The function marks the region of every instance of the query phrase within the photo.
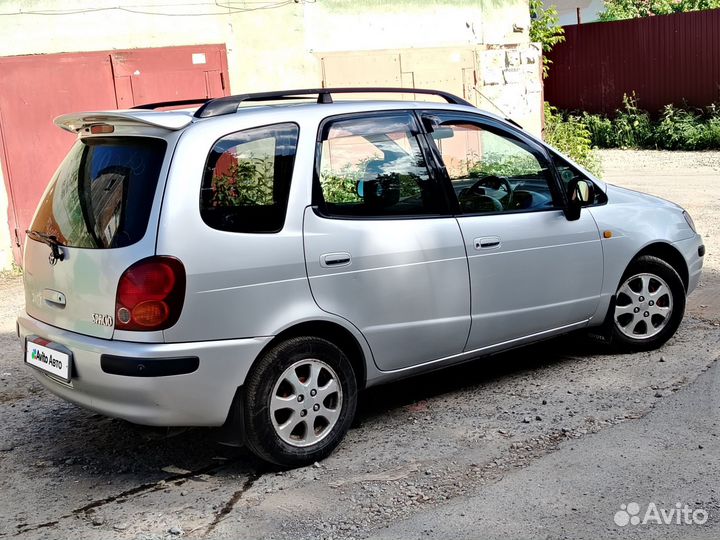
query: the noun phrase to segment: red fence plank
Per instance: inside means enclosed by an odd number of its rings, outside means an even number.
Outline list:
[[[635,92],[642,108],[656,113],[669,103],[703,106],[720,101],[720,9],[612,22],[565,26],[566,41],[555,46],[549,57],[552,62],[549,76],[545,83],[545,99],[555,106],[564,109],[611,114],[622,105],[623,95]]]

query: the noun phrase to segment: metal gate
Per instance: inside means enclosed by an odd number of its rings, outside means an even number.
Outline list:
[[[22,251],[21,246],[38,202],[53,173],[73,142],[74,136],[58,129],[52,122],[55,117],[66,112],[125,108],[151,102],[225,96],[229,94],[227,59],[224,45],[194,46],[100,52],[41,55],[0,58],[0,157],[8,198],[8,219],[15,261],[21,263]]]

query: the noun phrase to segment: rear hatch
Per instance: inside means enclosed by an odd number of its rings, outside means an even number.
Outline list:
[[[117,285],[121,275],[134,262],[154,254],[157,218],[163,183],[162,177],[168,142],[160,137],[109,134],[79,138],[56,172],[40,202],[26,240],[24,259],[24,273],[27,314],[34,318],[57,327],[95,337],[110,339],[113,335]]]

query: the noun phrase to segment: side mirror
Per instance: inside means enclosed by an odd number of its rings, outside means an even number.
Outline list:
[[[589,180],[581,178],[574,178],[567,183],[567,197],[568,203],[565,212],[566,218],[571,221],[576,220],[580,218],[581,208],[590,204],[594,201],[595,191],[594,184]]]

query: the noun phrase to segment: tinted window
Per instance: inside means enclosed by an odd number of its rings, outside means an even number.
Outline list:
[[[46,195],[40,205],[31,230],[55,236],[62,245],[84,248],[113,248],[131,245],[143,237],[147,228],[150,213],[167,144],[160,139],[142,138],[117,138],[91,138],[78,141],[72,148],[53,179]]]
[[[378,116],[336,121],[325,125],[320,149],[319,176],[323,208],[327,214],[341,216],[379,216],[435,214],[442,211],[443,201],[437,185],[431,178],[418,139],[418,135],[412,115],[404,113],[385,117]]]
[[[296,124],[280,124],[247,130],[231,134],[217,141],[208,158],[201,191],[201,214],[204,221],[213,228],[235,232],[271,233],[280,231],[284,224],[299,130]]]
[[[551,174],[545,158],[523,141],[509,134],[493,128],[459,120],[448,120],[433,128],[431,135],[445,166],[462,211],[466,213],[483,213],[526,210],[541,210],[555,207],[550,186]]]

